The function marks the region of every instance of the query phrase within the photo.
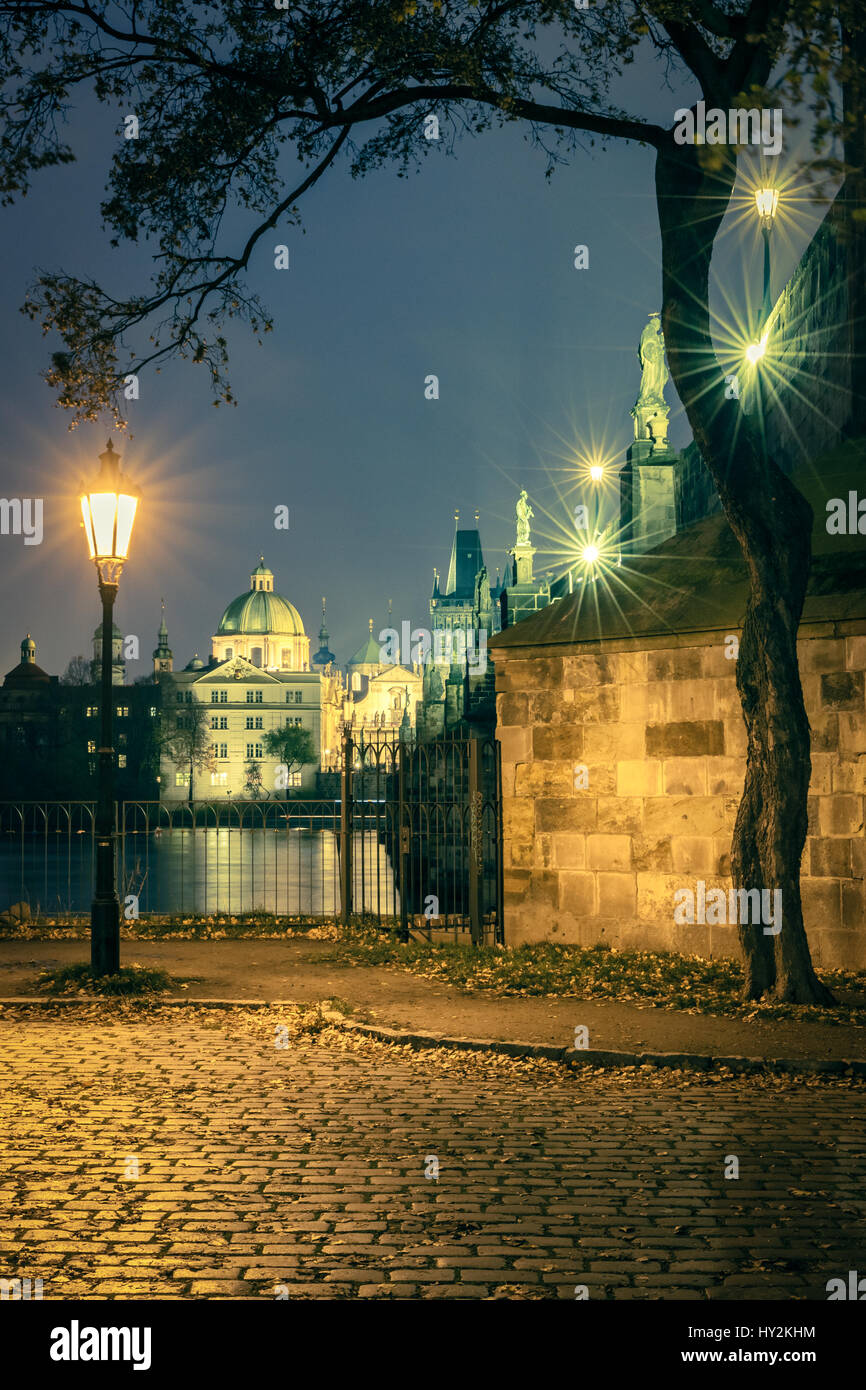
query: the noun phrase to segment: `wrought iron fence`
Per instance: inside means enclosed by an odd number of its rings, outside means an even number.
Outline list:
[[[380,736],[371,741],[350,732],[344,740],[340,798],[315,800],[187,802],[124,801],[117,806],[117,888],[124,916],[272,913],[277,916],[341,917],[346,922],[360,915],[397,925],[405,939],[410,930],[468,932],[473,942],[503,941],[499,747],[494,740],[446,739],[425,745]],[[72,919],[88,915],[93,892],[95,859],[95,806],[91,802],[0,802],[0,910],[24,901],[33,917]]]
[[[468,932],[475,943],[503,941],[502,901],[501,780],[499,746],[494,739],[448,738],[426,743],[380,738],[370,742],[350,731],[344,738],[341,794],[343,855],[341,893],[344,921],[355,911],[380,917],[393,913],[405,938],[411,930]],[[357,857],[369,843],[386,847],[389,874],[383,882],[377,858],[374,871],[363,860],[358,874]]]

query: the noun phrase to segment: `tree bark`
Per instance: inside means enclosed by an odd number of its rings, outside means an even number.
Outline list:
[[[749,593],[735,675],[748,738],[746,778],[732,840],[731,871],[736,889],[782,890],[781,931],[766,935],[763,923],[737,924],[745,965],[745,998],[758,999],[772,991],[777,998],[800,1003],[831,1003],[834,998],[814,974],[803,922],[799,880],[800,862],[807,832],[807,795],[811,772],[809,727],[799,675],[796,640],[810,569],[812,512],[808,502],[766,454],[763,431],[735,399],[726,400],[725,377],[715,357],[709,319],[709,273],[714,239],[729,201],[737,169],[716,147],[675,145],[672,139],[657,153],[656,182],[663,250],[663,330],[671,373],[704,462],[711,473],[728,522],[738,541],[748,573]]]

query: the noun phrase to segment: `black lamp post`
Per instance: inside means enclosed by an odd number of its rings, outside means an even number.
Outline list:
[[[766,323],[770,313],[771,305],[770,237],[779,200],[778,190],[771,187],[763,187],[755,192],[756,207],[761,220],[761,228],[764,246],[762,317],[762,325]]]
[[[90,555],[96,566],[102,606],[101,696],[101,733],[98,751],[98,794],[95,825],[96,841],[96,888],[91,913],[91,967],[94,975],[114,974],[119,968],[119,902],[116,891],[113,720],[112,650],[113,642],[113,610],[123,564],[127,556],[138,500],[137,490],[120,472],[120,458],[109,439],[106,449],[100,456],[101,469],[91,488],[82,485],[80,501]]]

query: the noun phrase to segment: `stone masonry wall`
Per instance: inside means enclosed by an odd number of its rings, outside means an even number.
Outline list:
[[[744,778],[746,735],[735,684],[735,662],[725,657],[725,632],[607,643],[496,651],[497,732],[502,748],[506,943],[546,940],[590,945],[603,940],[614,946],[728,955],[736,952],[736,927],[674,924],[674,893],[703,880],[707,887],[730,888],[730,842]],[[866,968],[866,840],[863,835],[866,788],[866,620],[801,625],[800,669],[812,732],[812,775],[809,804],[809,833],[802,864],[802,893],[808,936],[816,965]],[[575,768],[586,768],[587,787],[576,786]]]

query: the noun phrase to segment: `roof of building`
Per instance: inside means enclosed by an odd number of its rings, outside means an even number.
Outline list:
[[[9,689],[22,688],[32,689],[34,685],[50,684],[52,680],[51,676],[35,663],[35,644],[29,632],[21,644],[22,661],[6,674],[4,681],[4,687]]]
[[[610,566],[597,581],[579,583],[573,592],[490,640],[493,657],[498,649],[544,646],[562,643],[593,642],[741,628],[749,592],[748,575],[737,542],[723,514],[718,513],[689,526],[645,555],[623,555],[621,567]],[[866,616],[866,535],[829,535],[826,528],[828,498],[845,498],[863,476],[866,463],[866,441],[856,441],[841,446],[791,476],[813,507],[813,559],[802,622]]]
[[[271,634],[301,636],[305,635],[303,623],[297,610],[287,599],[276,593],[263,590],[250,590],[234,599],[226,608],[218,624],[217,635],[260,635]],[[258,569],[255,573],[270,575],[270,571]]]
[[[382,665],[381,645],[373,636],[373,621],[372,617],[369,621],[369,633],[367,638],[347,662],[348,666],[373,665],[378,666]]]
[[[455,529],[447,581],[443,595],[456,601],[470,601],[474,599],[476,577],[484,564],[479,531],[474,529]]]

